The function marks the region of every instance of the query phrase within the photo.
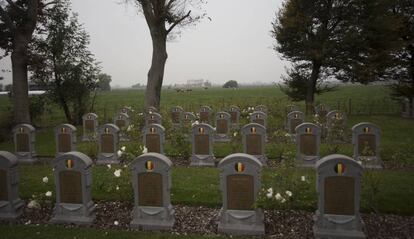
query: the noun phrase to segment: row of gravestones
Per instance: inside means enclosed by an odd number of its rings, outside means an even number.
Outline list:
[[[343,155],[330,155],[317,162],[317,179],[316,184],[318,195],[318,208],[315,214],[313,230],[316,238],[364,238],[363,225],[359,211],[360,205],[361,179],[364,170],[355,160]],[[265,234],[264,214],[261,208],[255,208],[254,204],[261,188],[261,179],[262,163],[254,157],[248,154],[236,153],[228,156],[221,161],[218,166],[220,170],[220,186],[223,203],[219,214],[218,229],[220,233],[250,235],[261,235]],[[170,198],[172,162],[165,156],[157,153],[147,153],[136,158],[131,165],[133,190],[134,194],[134,207],[132,211],[131,227],[147,230],[171,230],[175,222],[174,211]],[[87,156],[79,152],[68,152],[57,157],[54,162],[54,171],[56,199],[51,222],[57,223],[91,224],[95,219],[95,205],[92,200],[91,190],[92,184],[92,160]],[[22,214],[24,206],[23,201],[19,199],[18,192],[19,179],[17,173],[18,160],[13,154],[0,150],[0,219],[15,219]]]

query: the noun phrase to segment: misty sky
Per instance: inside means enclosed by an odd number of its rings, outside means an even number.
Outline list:
[[[271,23],[283,0],[262,0],[258,1],[244,0],[210,0],[203,8],[212,20],[205,19],[194,27],[189,27],[182,30],[181,37],[167,43],[168,56],[163,84],[185,83],[189,79],[208,79],[214,84],[221,84],[229,80],[235,80],[241,83],[250,84],[256,82],[271,83],[279,80],[284,71],[284,67],[287,63],[281,60],[272,48],[274,41],[270,35]],[[90,50],[101,64],[102,71],[112,76],[112,86],[128,87],[137,83],[146,84],[148,68],[150,67],[152,48],[149,32],[144,18],[133,5],[120,4],[121,0],[72,0],[72,11],[79,13],[79,20],[90,35],[91,39]],[[10,59],[8,58],[0,61],[1,69],[10,67]],[[11,82],[11,74],[5,75],[6,80],[0,83],[6,84]]]

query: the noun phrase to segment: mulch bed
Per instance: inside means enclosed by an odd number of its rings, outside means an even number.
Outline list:
[[[313,223],[312,212],[292,210],[265,210],[265,225],[267,238],[313,238],[312,229]],[[170,233],[178,235],[196,234],[203,235],[216,235],[219,210],[218,208],[198,207],[192,207],[181,205],[174,205],[176,222]],[[366,232],[369,238],[414,238],[414,216],[406,216],[375,214],[363,214],[363,219],[366,226]],[[133,206],[132,202],[108,202],[98,201],[96,207],[96,219],[93,225],[87,227],[102,229],[112,229],[129,231],[132,230],[129,226],[131,219],[131,213]],[[30,224],[35,225],[48,224],[52,213],[52,204],[38,209],[33,209],[25,208],[22,216],[16,222],[10,222],[2,221],[1,224]],[[67,228],[76,228],[82,226],[72,225],[66,225]],[[116,220],[119,224],[117,225],[113,224]]]

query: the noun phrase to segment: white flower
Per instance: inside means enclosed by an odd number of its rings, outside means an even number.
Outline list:
[[[358,160],[357,162],[361,165],[362,165],[362,161]]]
[[[122,167],[127,168],[128,166],[126,164]]]
[[[317,114],[314,115],[315,119],[316,118],[320,116]]]
[[[121,148],[121,152],[122,150],[123,152],[126,150],[126,146],[122,146]]]
[[[114,171],[114,176],[116,177],[120,177],[121,175],[121,171],[123,170],[120,169],[118,169]]]
[[[51,191],[47,191],[45,194],[45,196],[50,197],[52,196],[52,192]]]
[[[271,187],[267,189],[268,194],[269,193],[273,193],[273,188]]]
[[[146,146],[143,146],[142,154],[143,153],[144,154],[148,153],[148,150]]]
[[[279,194],[281,193],[277,193],[275,196],[275,199],[280,201],[282,198],[283,197]]]
[[[273,191],[269,192],[266,194],[266,197],[270,199],[270,197],[271,199],[273,195]]]
[[[110,169],[111,169],[111,165],[109,164],[107,164],[107,168]]]
[[[131,131],[132,128],[130,124],[127,128],[128,133],[130,131]]]
[[[144,115],[142,114],[144,113],[139,113],[140,116]]]
[[[235,131],[233,135],[235,138],[237,135],[237,131]]]
[[[117,191],[121,188],[117,185],[116,188]]]
[[[292,196],[292,192],[291,191],[287,191],[285,192],[287,196],[291,197]]]
[[[301,181],[306,181],[306,180],[305,176],[301,176]]]
[[[290,137],[290,135],[291,134],[287,133],[286,132],[285,137]]]
[[[286,199],[284,198],[282,198],[281,203],[285,203],[286,201]]]
[[[31,209],[34,208],[40,208],[40,204],[35,200],[31,200],[27,205],[27,207]]]
[[[118,221],[114,221],[114,225],[117,226],[119,225],[119,222]]]
[[[42,179],[43,183],[48,183],[49,180],[47,176],[46,177],[42,177],[44,178]]]
[[[29,220],[23,224],[27,225],[31,224],[31,220]]]
[[[117,156],[120,157],[122,156],[122,151],[120,150],[117,151]]]

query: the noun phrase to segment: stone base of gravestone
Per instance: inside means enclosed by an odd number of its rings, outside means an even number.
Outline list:
[[[337,238],[344,239],[361,239],[366,237],[363,231],[364,225],[361,217],[358,221],[359,221],[359,230],[355,229],[355,217],[353,216],[333,215],[329,215],[329,217],[334,218],[335,216],[335,220],[329,221],[330,220],[325,220],[326,225],[322,226],[316,223],[313,227],[313,231],[315,239]],[[347,224],[349,229],[345,230],[341,230],[335,227],[339,224],[334,222],[341,221],[341,228],[345,228]],[[314,217],[314,222],[320,216],[318,211],[316,211],[316,215]]]
[[[361,156],[356,160],[362,161],[362,164],[363,168],[368,169],[383,169],[383,162],[378,157],[374,156]]]
[[[19,163],[28,164],[33,164],[37,162],[38,161],[37,156],[36,154],[28,152],[16,152],[15,154],[18,159]]]
[[[120,162],[120,161],[116,154],[115,156],[113,153],[101,153],[98,155],[98,159],[97,159],[95,164],[98,165],[115,164],[119,164]]]
[[[85,207],[84,205],[80,204],[65,203],[55,204],[54,215],[50,221],[52,223],[60,224],[63,223],[71,223],[75,224],[82,225],[92,224],[96,217],[95,212],[95,206],[92,201]]]
[[[264,216],[262,209],[248,210],[225,210],[221,209],[219,214],[219,218],[218,231],[222,233],[234,235],[265,235]]]
[[[212,155],[192,155],[190,159],[191,160],[190,165],[191,166],[201,166],[199,167],[205,166],[209,166],[214,167],[215,165],[215,157]]]
[[[226,134],[216,134],[214,137],[214,142],[221,142],[226,143],[231,141],[231,138]]]
[[[132,217],[133,219],[130,225],[134,228],[145,230],[171,230],[175,222],[174,216],[174,210],[172,204],[168,208],[160,207],[142,206],[138,206],[140,207],[135,206],[132,212]]]
[[[13,221],[17,219],[20,215],[22,215],[24,207],[24,203],[22,200],[18,199],[19,200],[11,201],[0,201],[0,220],[4,220]]]

